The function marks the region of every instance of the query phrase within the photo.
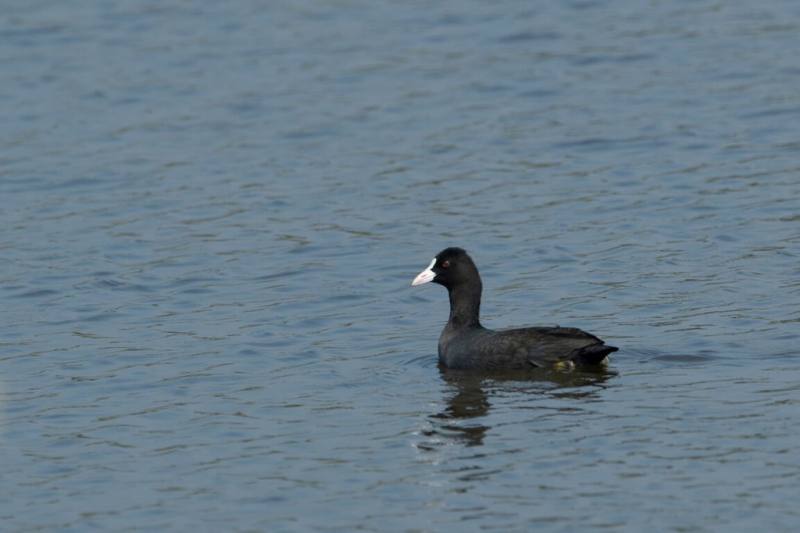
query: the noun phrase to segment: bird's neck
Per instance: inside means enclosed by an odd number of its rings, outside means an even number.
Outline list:
[[[479,282],[478,284],[462,285],[449,288],[450,310],[448,325],[453,328],[474,327],[480,327],[479,316],[482,286]]]

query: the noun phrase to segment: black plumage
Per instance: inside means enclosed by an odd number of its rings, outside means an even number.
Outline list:
[[[574,365],[595,365],[604,362],[608,354],[619,349],[605,344],[600,338],[576,328],[548,327],[534,327],[495,331],[483,327],[479,320],[482,284],[477,268],[468,254],[462,248],[447,248],[436,256],[429,267],[417,276],[411,285],[418,285],[432,281],[447,288],[450,301],[450,317],[439,339],[438,350],[440,364],[447,368],[486,370],[519,370],[535,368],[568,368]]]

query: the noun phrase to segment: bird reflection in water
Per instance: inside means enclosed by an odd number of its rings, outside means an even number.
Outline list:
[[[569,371],[547,370],[537,370],[528,372],[478,373],[440,368],[440,373],[447,386],[446,408],[442,411],[429,416],[432,427],[422,433],[430,440],[417,444],[420,449],[432,450],[443,444],[455,442],[466,446],[481,446],[491,427],[483,423],[491,408],[490,397],[500,394],[546,394],[549,398],[590,399],[596,396],[605,383],[616,374],[604,367]],[[565,410],[575,409],[566,406]]]

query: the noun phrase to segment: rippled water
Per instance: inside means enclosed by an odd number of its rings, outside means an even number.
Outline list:
[[[0,515],[4,530],[436,531],[448,528],[507,531],[609,529],[683,531],[793,531],[798,521],[800,396],[798,245],[800,241],[800,71],[796,53],[800,6],[788,0],[744,1],[402,2],[333,1],[206,3],[83,0],[69,3],[13,2],[0,16],[0,264],[0,412],[3,467]],[[606,372],[478,377],[439,371],[435,344],[447,314],[447,297],[439,286],[409,287],[410,280],[446,244],[470,249],[484,277],[484,322],[491,327],[553,323],[582,327],[621,347]]]

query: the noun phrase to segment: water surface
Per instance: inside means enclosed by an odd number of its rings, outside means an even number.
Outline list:
[[[0,17],[0,227],[0,412],[3,465],[0,518],[8,531],[60,530],[345,531],[534,530],[793,531],[798,521],[800,362],[798,355],[800,206],[800,72],[796,56],[800,6],[788,1],[746,2],[418,2],[302,1],[280,6],[255,1],[226,4],[81,0],[69,3],[15,2]],[[436,368],[436,340],[447,315],[446,293],[438,286],[408,287],[413,276],[448,244],[470,250],[484,277],[483,321],[490,327],[560,324],[588,329],[621,348],[606,371],[519,377],[454,375]]]

